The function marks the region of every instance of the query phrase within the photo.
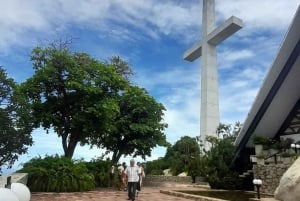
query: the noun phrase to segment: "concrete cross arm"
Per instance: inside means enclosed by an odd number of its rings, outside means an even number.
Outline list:
[[[191,62],[198,58],[202,55],[202,47],[201,42],[202,41],[198,42],[192,47],[185,52],[183,56],[183,59]]]
[[[243,24],[241,19],[234,16],[232,16],[222,24],[222,25],[215,29],[205,37],[204,35],[204,42],[206,42],[210,44],[215,46],[217,45],[242,28],[242,24]],[[201,41],[197,43],[191,48],[186,51],[183,56],[184,60],[191,61],[191,62],[198,58],[202,55],[202,45]]]
[[[213,45],[216,45],[220,43],[236,32],[240,29],[242,28],[242,24],[243,24],[241,19],[234,16],[233,16],[228,19],[220,26],[212,31],[207,37],[207,42]]]

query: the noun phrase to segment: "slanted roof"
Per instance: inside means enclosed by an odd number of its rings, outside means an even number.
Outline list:
[[[236,158],[243,148],[253,146],[251,136],[256,135],[261,135],[266,137],[273,138],[281,134],[278,132],[284,132],[289,127],[288,123],[292,121],[299,110],[300,102],[300,24],[300,6],[299,6],[277,55],[268,73],[264,80],[262,85],[239,134],[235,142],[235,146],[237,146],[236,153]]]

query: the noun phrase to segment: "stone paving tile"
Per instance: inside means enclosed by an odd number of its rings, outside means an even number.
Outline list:
[[[30,201],[123,201],[127,200],[127,192],[115,190],[116,189],[99,189],[95,191],[86,192],[66,193],[32,193]],[[160,193],[161,188],[155,187],[144,187],[140,193],[138,197],[136,197],[136,201],[174,201],[172,200],[181,201],[191,201],[190,199],[182,198],[164,194]],[[164,190],[168,189],[171,190],[171,188],[163,188]]]

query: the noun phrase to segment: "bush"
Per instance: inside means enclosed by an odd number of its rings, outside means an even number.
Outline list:
[[[222,139],[212,137],[209,139],[212,144],[212,146],[210,150],[206,152],[206,155],[202,159],[202,163],[204,166],[200,165],[203,169],[201,174],[204,174],[206,179],[210,185],[212,189],[237,189],[241,183],[238,177],[238,173],[234,171],[235,167],[231,163],[234,156],[234,152],[235,148],[233,144],[234,139],[231,135]]]
[[[284,138],[286,139],[281,139],[280,144],[280,148],[284,151],[290,149],[291,144],[294,143],[294,139],[290,138]]]
[[[255,135],[253,138],[253,143],[256,144],[266,145],[268,143],[268,139],[262,136]]]
[[[216,174],[210,175],[207,180],[212,189],[216,189],[233,190],[240,190],[242,187],[242,179],[238,177],[239,176],[235,173],[230,174],[229,172],[229,174],[223,177],[218,177],[218,175]]]
[[[166,162],[165,158],[159,158],[159,159],[151,161],[146,162],[144,170],[145,170],[146,175],[163,175],[163,170],[164,170],[169,168],[169,164],[167,163]]]
[[[150,170],[152,171],[148,173],[151,175],[163,175],[164,174],[163,171],[164,170],[154,169],[152,170]]]
[[[95,159],[90,162],[87,162],[85,163],[87,167],[89,172],[94,175],[96,187],[107,187],[112,186],[117,187],[119,182],[118,183],[118,179],[117,175],[118,175],[117,167],[115,167],[115,172],[114,176],[113,181],[111,181],[109,172],[110,174],[112,163],[109,161],[103,161],[99,159]]]
[[[56,192],[63,192],[86,191],[91,190],[95,188],[94,176],[88,172],[86,165],[81,161],[75,161],[69,158],[64,157],[60,157],[57,155],[55,156],[47,156],[43,159],[39,157],[31,159],[29,162],[25,163],[23,167],[19,172],[24,172],[28,173],[28,180],[27,184],[31,191]]]

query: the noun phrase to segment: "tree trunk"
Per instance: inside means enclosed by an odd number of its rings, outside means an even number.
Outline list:
[[[67,150],[65,152],[65,156],[69,158],[72,158],[77,144],[79,142],[75,140],[70,140],[70,142],[69,142]]]
[[[67,142],[68,138],[67,136],[69,135],[63,135],[62,137],[62,141],[64,152],[65,157],[72,158],[77,144],[79,140],[78,135],[77,133],[72,133],[71,135],[70,133],[70,138],[69,142]]]
[[[112,162],[113,164],[117,164],[118,163],[120,158],[122,155],[122,154],[119,150],[115,152],[114,151],[112,158]]]
[[[68,147],[67,140],[67,136],[69,135],[66,134],[62,134],[62,144],[65,155],[66,154]]]

